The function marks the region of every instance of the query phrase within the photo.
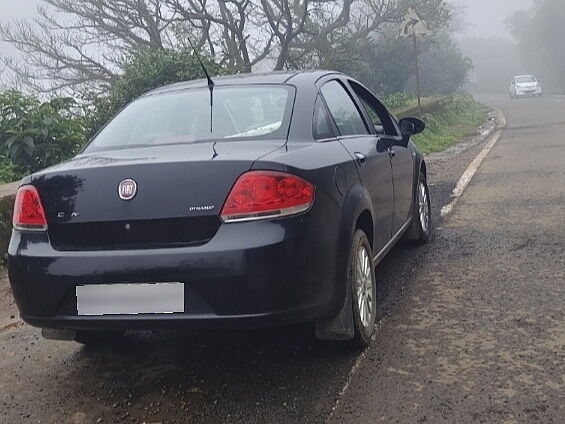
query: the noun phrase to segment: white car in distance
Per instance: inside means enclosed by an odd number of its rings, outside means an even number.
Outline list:
[[[510,89],[510,94],[511,98],[530,97],[540,97],[543,95],[541,83],[532,75],[520,75],[514,77],[511,82]]]

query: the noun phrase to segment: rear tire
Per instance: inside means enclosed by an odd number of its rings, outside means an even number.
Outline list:
[[[120,341],[123,337],[125,333],[124,331],[93,331],[77,330],[75,337],[75,341],[86,346],[96,347],[97,346],[105,346],[113,344]]]
[[[373,335],[375,331],[377,298],[375,270],[372,254],[372,249],[365,233],[361,230],[357,230],[354,236],[350,254],[349,268],[347,273],[349,286],[352,291],[352,298],[354,329],[354,337],[352,341],[352,345],[357,348],[366,348],[370,343]]]

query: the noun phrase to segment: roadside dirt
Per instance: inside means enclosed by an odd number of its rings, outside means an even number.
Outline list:
[[[24,324],[19,319],[19,314],[11,293],[11,290],[5,270],[0,271],[0,332],[1,332],[17,328]]]

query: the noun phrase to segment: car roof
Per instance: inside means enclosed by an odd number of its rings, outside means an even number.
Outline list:
[[[216,87],[227,86],[262,84],[288,84],[294,82],[291,80],[302,83],[309,82],[313,84],[322,77],[329,74],[338,74],[337,72],[322,70],[304,70],[302,71],[282,71],[263,73],[251,73],[231,75],[214,77],[212,78]],[[146,96],[190,89],[207,88],[207,79],[199,79],[197,80],[187,81],[159,87],[144,94]],[[295,78],[298,76],[302,78]]]
[[[535,79],[537,78],[533,75],[517,75],[513,78],[528,78],[530,77]]]

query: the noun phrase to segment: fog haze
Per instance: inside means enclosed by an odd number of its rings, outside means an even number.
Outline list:
[[[467,25],[464,31],[466,35],[477,37],[495,37],[512,38],[506,27],[506,19],[516,11],[527,9],[533,5],[533,0],[451,0],[451,3],[457,6],[463,6],[466,17],[465,21]]]

